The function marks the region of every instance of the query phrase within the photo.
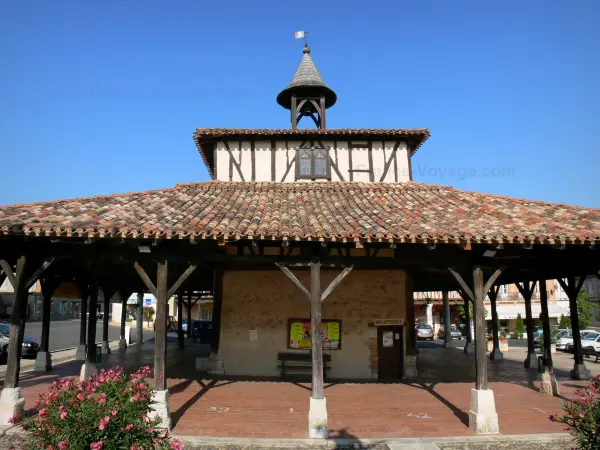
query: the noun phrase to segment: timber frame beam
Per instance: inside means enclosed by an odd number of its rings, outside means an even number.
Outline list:
[[[320,293],[320,302],[322,303],[333,291],[353,269],[353,266],[348,266],[343,269],[322,293]],[[310,290],[306,288],[298,278],[285,266],[281,264],[277,263],[275,265],[293,282],[303,295],[310,300],[311,298],[311,294]],[[314,267],[312,266],[319,263],[310,263],[310,267]]]

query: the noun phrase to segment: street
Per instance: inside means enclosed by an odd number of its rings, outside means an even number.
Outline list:
[[[75,347],[79,344],[80,328],[80,320],[69,320],[65,321],[57,321],[51,322],[50,328],[49,349],[51,351]],[[25,325],[25,336],[32,338],[40,342],[41,338],[42,322],[32,322]],[[120,326],[111,324],[109,327],[109,341],[115,340],[119,339]],[[96,334],[96,342],[101,344],[102,338],[102,321],[97,323]],[[154,338],[154,333],[152,329],[145,328],[143,336],[145,340]],[[132,322],[131,339],[135,341],[135,323]]]

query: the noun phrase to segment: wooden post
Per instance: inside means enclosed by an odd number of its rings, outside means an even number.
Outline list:
[[[127,315],[127,302],[128,298],[124,294],[126,293],[122,290],[120,291],[121,301],[121,311],[120,334],[120,338],[119,347],[127,347],[127,342],[125,334],[125,330]]]
[[[143,323],[144,301],[144,296],[143,292],[137,292],[137,310],[136,314],[137,322],[137,329],[136,344],[140,346],[143,342]]]
[[[534,335],[534,323],[531,304],[531,300],[534,292],[536,283],[527,281],[523,283],[516,283],[517,286],[525,302],[526,319],[527,343],[528,352],[527,357],[524,361],[524,368],[537,368],[537,357],[535,352]]]
[[[319,262],[312,262],[310,266],[311,268],[311,322],[312,332],[311,336],[312,348],[312,399],[323,399],[323,347],[321,317],[321,299],[320,268],[321,266]]]
[[[51,302],[54,289],[53,279],[47,278],[41,281],[41,285],[43,296],[42,332],[41,335],[40,351],[45,352],[49,352],[49,333],[50,329],[51,307]]]
[[[581,340],[581,333],[577,307],[577,298],[583,284],[585,277],[581,277],[577,284],[574,277],[569,277],[565,280],[559,279],[558,280],[569,299],[570,317],[573,337],[574,351],[574,367],[571,373],[571,378],[578,380],[586,380],[590,378],[591,374],[584,364]]]
[[[218,353],[220,340],[221,318],[222,307],[223,285],[223,269],[215,269],[213,276],[213,314],[212,318],[214,337],[214,342],[212,345],[212,351]]]
[[[484,287],[483,270],[479,267],[475,267],[473,271],[474,291],[475,300],[474,304],[475,326],[475,335],[476,383],[476,390],[488,390],[487,370],[486,341],[484,310],[484,300],[485,294]]]
[[[443,291],[442,294],[444,313],[444,348],[450,348],[452,343],[451,328],[451,324],[449,300],[449,295],[448,291]]]
[[[490,355],[490,359],[497,360],[502,358],[502,354],[500,350],[499,341],[498,317],[497,308],[497,298],[499,290],[499,287],[493,287],[487,292],[491,302],[492,314],[492,323],[493,345],[493,349]],[[487,348],[487,341],[485,344]],[[484,325],[485,327],[485,320]]]
[[[166,358],[167,313],[168,271],[168,262],[158,262],[157,275],[157,307],[156,316],[155,339],[154,371],[155,387],[155,391],[165,391],[167,387],[165,376]]]
[[[471,327],[470,306],[469,302],[470,302],[468,295],[463,295],[464,304],[464,308],[465,316],[464,318],[466,322],[466,331],[467,335],[466,336],[465,353],[467,353],[469,344],[472,344]]]
[[[98,267],[94,265],[92,269],[92,273],[89,292],[90,292],[89,317],[88,324],[86,360],[86,364],[94,365],[96,361],[96,327],[98,291]]]
[[[551,350],[551,333],[548,309],[548,300],[545,280],[540,278],[539,283],[540,300],[542,316],[543,328],[544,354],[544,371],[548,373],[552,374],[553,370],[553,364]]]
[[[86,346],[86,339],[87,317],[87,313],[88,307],[87,309],[88,294],[87,285],[84,291],[80,286],[81,296],[81,311],[80,334],[80,346]]]
[[[15,279],[11,281],[15,294],[15,298],[13,304],[11,319],[11,328],[9,336],[8,354],[7,361],[6,372],[4,380],[4,388],[15,388],[19,386],[20,363],[21,357],[23,337],[24,333],[22,320],[26,310],[28,299],[28,291],[26,288],[26,268],[27,258],[22,255],[17,261]]]
[[[178,337],[178,341],[179,349],[184,349],[185,347],[184,341],[183,324],[183,296],[180,292],[177,295],[178,306],[177,307],[177,312],[178,332],[177,330]],[[189,330],[189,324],[188,326],[188,332]]]
[[[192,291],[189,291],[187,301],[187,333],[186,333],[188,338],[192,337],[191,336],[192,328]]]
[[[109,334],[109,317],[110,301],[114,291],[113,291],[105,286],[103,286],[103,311],[104,309],[103,318],[102,341],[102,353],[106,354],[110,353],[108,332]]]

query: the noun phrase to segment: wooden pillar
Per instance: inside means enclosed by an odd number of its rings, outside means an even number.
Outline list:
[[[13,283],[13,287],[15,294],[12,310],[11,321],[12,326],[10,331],[6,372],[4,380],[4,388],[15,388],[19,386],[20,363],[21,358],[23,337],[24,333],[23,326],[23,317],[26,311],[28,299],[28,291],[26,287],[26,266],[27,260],[25,256],[21,256],[17,261],[15,276],[15,283]]]
[[[126,296],[124,291],[120,290],[119,292],[121,297],[121,311],[120,334],[120,338],[119,347],[127,347],[127,342],[125,334],[125,328],[127,321],[127,304],[128,296]]]
[[[178,306],[177,307],[177,312],[178,332],[177,330],[178,338],[178,344],[180,349],[184,349],[185,345],[184,343],[183,322],[183,296],[180,292],[177,295]],[[189,324],[188,326],[188,333],[189,331]]]
[[[50,329],[51,307],[51,303],[54,287],[52,280],[46,279],[41,282],[43,297],[42,331],[41,336],[40,351],[45,352],[49,352],[49,333]]]
[[[412,286],[412,276],[407,273],[406,282],[406,288],[404,294],[406,299],[407,331],[407,347],[406,352],[407,356],[412,356],[415,361],[415,367],[416,363],[417,348],[416,343],[417,341],[415,328],[416,324],[414,300],[414,294]]]
[[[323,347],[321,317],[321,305],[320,262],[312,262],[310,266],[311,268],[311,324],[312,332],[311,336],[312,350],[312,399],[324,399],[323,388]]]
[[[103,289],[103,306],[104,312],[103,316],[102,345],[102,351],[104,355],[110,353],[109,344],[109,336],[108,338],[109,330],[109,316],[108,312],[110,308],[110,303],[111,297],[114,292],[109,289]]]
[[[192,334],[192,292],[191,290],[188,294],[187,303],[187,337],[190,338]]]
[[[221,318],[222,307],[223,287],[223,269],[215,269],[213,275],[213,313],[212,320],[214,337],[214,341],[212,351],[218,353],[220,340]]]
[[[540,278],[539,283],[540,300],[542,316],[543,328],[544,354],[544,372],[552,374],[553,372],[553,364],[551,350],[551,332],[548,309],[548,300],[545,280]]]
[[[574,367],[571,373],[571,378],[578,380],[586,380],[591,377],[591,373],[586,367],[584,363],[581,340],[581,333],[577,307],[577,298],[583,284],[585,277],[581,277],[578,283],[574,277],[569,277],[565,280],[559,279],[558,280],[569,299],[570,317],[573,337],[574,351]]]
[[[444,313],[444,347],[450,348],[452,343],[451,328],[451,324],[449,300],[449,295],[448,291],[443,291],[442,294]]]
[[[157,283],[156,287],[157,293],[157,307],[156,316],[155,339],[154,371],[155,391],[164,391],[167,389],[166,378],[166,355],[167,319],[168,265],[167,261],[158,262],[157,275]]]
[[[96,324],[98,300],[98,269],[96,266],[92,268],[92,273],[89,292],[90,303],[89,304],[89,314],[87,340],[86,364],[94,365],[96,361]]]
[[[144,301],[144,296],[143,292],[137,292],[137,309],[136,313],[137,323],[137,327],[136,344],[140,346],[143,342],[143,323]]]
[[[476,380],[476,390],[488,390],[487,369],[486,344],[485,322],[484,313],[484,300],[485,294],[484,287],[483,272],[480,267],[475,267],[473,271],[474,293],[475,338]]]
[[[488,295],[490,299],[491,303],[492,313],[492,323],[493,345],[493,349],[490,355],[490,359],[495,360],[499,360],[503,359],[503,355],[500,349],[499,340],[498,318],[497,307],[497,299],[499,290],[498,286],[494,287],[492,286],[489,290]],[[487,341],[486,343],[485,343],[487,348]],[[485,327],[485,321],[484,324]]]
[[[470,305],[470,301],[469,296],[464,292],[462,295],[464,302],[464,308],[465,316],[464,318],[466,322],[466,340],[464,348],[464,353],[473,353],[472,341],[471,328]]]
[[[534,330],[534,321],[532,311],[531,300],[531,296],[527,296],[529,297],[525,299],[526,319],[527,339],[528,358],[525,362],[525,367],[530,368],[535,367],[530,365],[532,355],[535,359],[535,353]],[[526,363],[529,361],[529,364]]]
[[[87,285],[85,290],[80,287],[81,295],[81,311],[80,334],[80,346],[86,346],[86,339],[87,317],[87,313],[88,309],[87,304],[88,298]]]

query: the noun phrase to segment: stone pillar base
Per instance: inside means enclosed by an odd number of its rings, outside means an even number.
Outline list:
[[[15,413],[22,414],[24,410],[25,400],[20,394],[20,387],[14,388],[4,388],[0,395],[0,425],[11,425],[9,421]]]
[[[471,343],[466,343],[463,350],[465,354],[474,354],[475,352],[475,348],[473,344]]]
[[[419,374],[418,375],[417,356],[415,355],[406,355],[406,359],[405,374],[404,378],[407,379],[412,379],[417,378]]]
[[[490,359],[493,360],[503,360],[503,353],[499,350],[497,349],[490,353]]]
[[[573,370],[571,372],[571,379],[578,380],[588,380],[591,378],[591,374],[589,370],[586,368],[585,364],[577,364],[577,362],[574,366]]]
[[[51,353],[47,351],[39,351],[36,357],[34,369],[40,371],[48,371],[52,370],[52,364]]]
[[[204,359],[205,369],[208,374],[213,375],[224,375],[225,373],[223,360],[219,358],[217,354],[211,353],[207,359]]]
[[[127,348],[127,344],[126,339],[122,338],[121,338],[118,343],[118,347],[121,348]]]
[[[98,371],[95,365],[87,362],[82,365],[82,367],[80,373],[80,381],[87,380],[88,380],[91,375],[97,375]]]
[[[545,372],[542,375],[540,389],[540,393],[550,396],[556,395],[560,395],[559,390],[558,384],[555,376],[553,373]]]
[[[478,434],[494,434],[499,433],[499,429],[498,416],[496,412],[493,391],[488,389],[486,390],[471,389],[471,401],[470,408],[468,412],[469,422],[469,428]]]
[[[529,353],[527,357],[524,361],[524,367],[530,369],[537,369],[538,359],[537,360],[537,356],[534,352],[530,354]]]
[[[101,351],[102,355],[105,355],[110,354],[109,342],[107,341],[102,341]]]
[[[75,360],[80,361],[85,361],[86,357],[86,345],[80,344],[77,348],[75,358]]]
[[[454,348],[453,340],[451,339],[447,341],[444,341],[443,346],[443,348]]]
[[[321,438],[328,439],[328,419],[327,414],[326,399],[315,399],[311,397],[310,400],[309,416],[308,420],[309,430],[309,438]]]
[[[172,426],[168,401],[170,395],[168,389],[163,391],[155,391],[152,400],[153,401],[151,405],[152,410],[149,414],[149,419],[160,419],[159,427],[161,428],[170,430]]]

